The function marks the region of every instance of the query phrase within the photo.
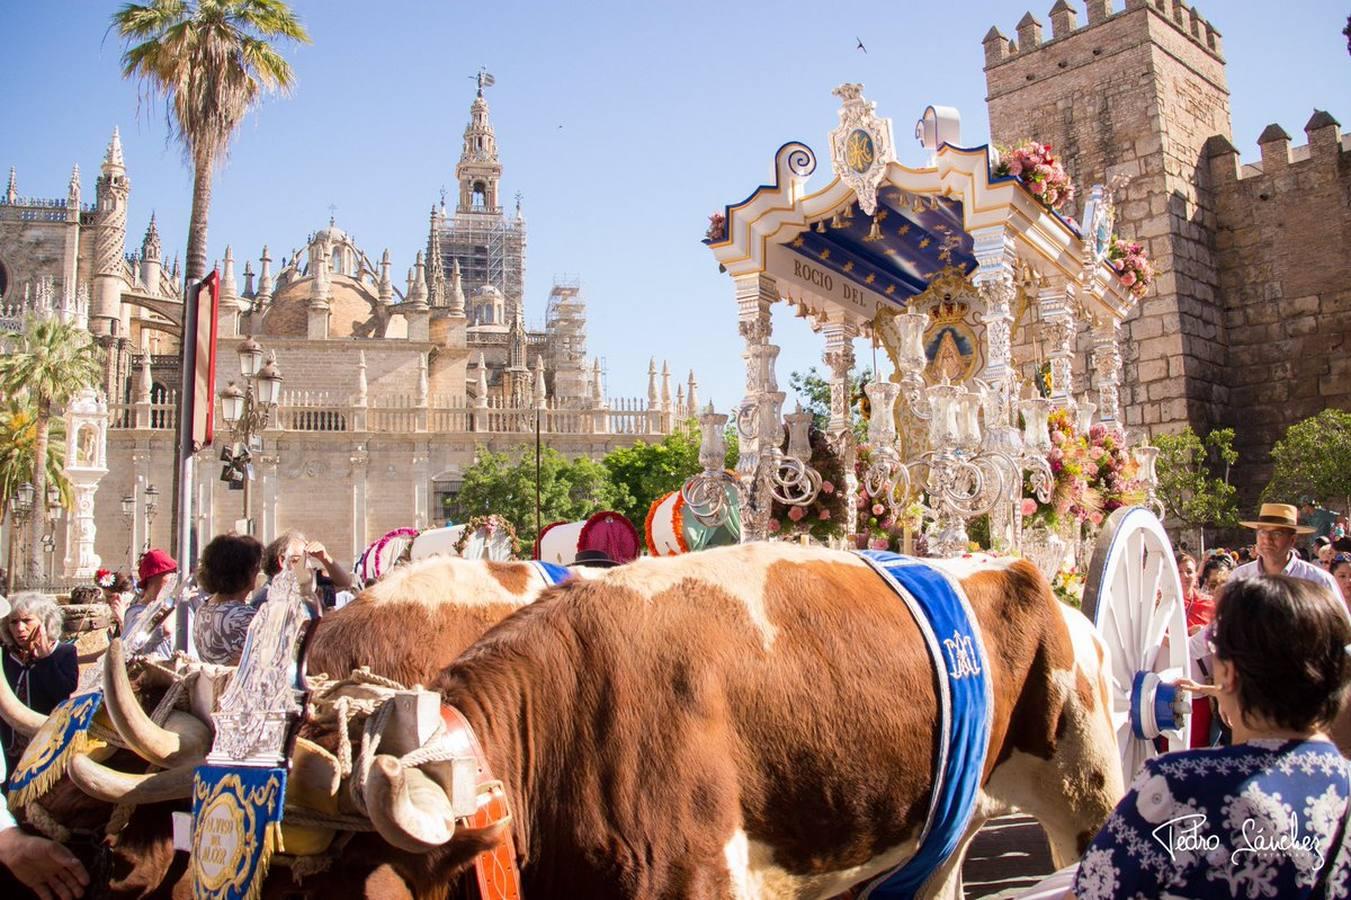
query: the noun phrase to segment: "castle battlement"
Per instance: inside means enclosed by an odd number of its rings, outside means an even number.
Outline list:
[[[1316,110],[1304,127],[1308,144],[1291,147],[1291,136],[1277,123],[1267,125],[1257,140],[1262,158],[1254,163],[1242,164],[1239,152],[1230,141],[1220,135],[1213,136],[1204,146],[1216,184],[1265,178],[1272,179],[1290,170],[1306,171],[1321,165],[1337,168],[1341,153],[1351,153],[1351,134],[1342,134],[1339,122],[1326,111]]]
[[[1218,61],[1223,61],[1220,32],[1193,7],[1189,7],[1183,0],[1125,0],[1124,10],[1114,10],[1117,0],[1086,0],[1087,23],[1080,28],[1078,11],[1070,0],[1058,0],[1050,10],[1051,34],[1049,41],[1044,38],[1043,23],[1028,11],[1016,26],[1016,41],[1007,37],[994,25],[983,39],[986,70],[1025,56],[1039,48],[1091,30],[1110,20],[1143,10],[1168,23],[1199,48]],[[1101,52],[1100,48],[1094,51],[1095,56]]]

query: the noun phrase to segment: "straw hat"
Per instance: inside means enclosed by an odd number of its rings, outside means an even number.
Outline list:
[[[1254,529],[1277,527],[1290,529],[1297,534],[1310,534],[1316,530],[1312,527],[1298,524],[1298,510],[1293,504],[1263,503],[1257,520],[1240,521],[1242,526]]]

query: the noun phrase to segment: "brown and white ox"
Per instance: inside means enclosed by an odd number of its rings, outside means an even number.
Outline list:
[[[73,848],[97,877],[105,877],[109,897],[170,896],[186,871],[186,856],[174,854],[171,812],[188,809],[193,769],[203,761],[213,734],[208,713],[223,687],[217,672],[183,669],[191,703],[158,725],[149,715],[169,686],[168,668],[132,665],[129,673],[120,641],[113,641],[105,669],[103,726],[114,729],[127,748],[73,758],[67,772],[37,801],[41,809],[19,811],[29,830],[62,833],[50,823],[63,827]],[[475,562],[439,557],[402,568],[362,592],[347,606],[321,618],[307,649],[309,671],[344,674],[363,666],[375,674],[407,684],[427,683],[493,624],[534,599],[548,584],[530,563]],[[0,717],[26,736],[34,734],[47,718],[26,708],[0,678]],[[115,819],[122,827],[105,837],[104,831],[119,804],[135,807],[130,815]],[[205,674],[218,680],[210,687],[203,683]]]
[[[473,856],[512,833],[526,898],[828,898],[902,864],[914,853],[930,799],[938,732],[935,675],[920,632],[901,601],[862,560],[851,554],[763,542],[633,563],[586,582],[565,582],[490,630],[434,680],[434,689],[469,722],[510,802],[512,817],[483,829],[456,828],[443,763],[407,768],[393,756],[377,755],[362,789],[377,834],[355,837],[327,881],[355,891],[367,874],[397,875],[415,896],[461,896]],[[1085,618],[1055,600],[1044,577],[1027,561],[934,562],[959,578],[983,632],[994,691],[993,727],[978,805],[958,853],[925,885],[924,894],[954,896],[960,889],[960,859],[983,821],[1017,806],[1042,821],[1058,866],[1075,860],[1123,794],[1101,644]]]

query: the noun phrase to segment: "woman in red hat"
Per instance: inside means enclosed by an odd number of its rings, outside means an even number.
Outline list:
[[[125,611],[123,635],[131,635],[141,614],[151,605],[170,584],[169,577],[178,571],[176,561],[166,552],[157,548],[152,548],[143,553],[138,563],[138,586],[140,593],[135,602]],[[153,642],[143,650],[149,656],[168,659],[173,653],[173,639],[175,632],[174,613],[170,613],[161,624],[159,640]]]

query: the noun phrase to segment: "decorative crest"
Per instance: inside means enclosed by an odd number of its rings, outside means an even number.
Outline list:
[[[877,189],[885,174],[886,165],[896,160],[891,120],[876,116],[875,105],[862,97],[862,84],[845,83],[832,92],[844,101],[838,113],[841,124],[830,133],[832,163],[836,173],[857,196],[861,210],[871,216],[877,209]]]

